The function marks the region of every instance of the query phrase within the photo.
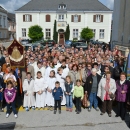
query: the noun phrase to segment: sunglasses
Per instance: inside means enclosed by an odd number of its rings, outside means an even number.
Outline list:
[[[35,59],[31,59],[29,60],[33,60]]]

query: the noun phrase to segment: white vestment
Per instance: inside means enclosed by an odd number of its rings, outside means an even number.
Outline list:
[[[55,79],[55,77],[53,78],[49,77],[46,79],[47,89],[52,90],[55,88],[56,77]],[[46,102],[47,106],[54,106],[54,99],[52,93],[51,91],[51,93],[47,91],[46,96]]]
[[[44,77],[45,71],[45,67],[38,68],[37,64],[34,68],[34,74],[35,80],[37,76],[37,72],[40,71],[42,73],[42,77]]]
[[[56,81],[59,81],[60,83],[60,87],[61,87],[63,92],[63,96],[62,100],[61,105],[65,105],[66,104],[66,100],[64,92],[65,88],[65,77],[63,77],[63,75],[56,74]]]
[[[57,72],[57,69],[55,68],[56,67],[52,68],[49,66],[48,66],[45,71],[45,78],[46,80],[49,76],[50,74],[50,71],[54,70],[56,75]]]
[[[36,95],[36,107],[41,108],[42,106],[42,109],[45,105],[45,101],[46,91],[45,93],[46,89],[46,86],[47,88],[44,78],[39,78],[41,79],[36,78],[34,82],[34,84]],[[40,95],[39,96],[38,92],[42,92],[42,91],[44,92]]]
[[[34,106],[35,106],[35,102],[34,91],[34,81],[35,80],[31,79],[29,84],[27,79],[25,79],[23,83],[23,91],[26,91],[26,94],[24,94],[24,100],[23,107],[29,107],[27,108]],[[25,95],[28,94],[28,96]]]

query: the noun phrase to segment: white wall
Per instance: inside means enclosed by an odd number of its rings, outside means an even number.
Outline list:
[[[70,27],[70,40],[73,40],[73,29],[78,29],[79,31],[79,35],[78,39],[80,39],[80,33],[84,27],[88,27],[87,26],[92,29],[96,29],[96,38],[94,39],[98,39],[100,41],[109,42],[110,40],[111,22],[112,17],[112,13],[99,13],[103,15],[104,15],[104,19],[103,23],[97,23],[93,22],[93,15],[97,14],[95,13],[86,13],[82,12],[78,13],[72,13],[68,12],[67,15],[67,19],[66,17],[66,13],[64,16],[65,19],[64,20],[67,26],[68,23]],[[51,39],[53,39],[53,32],[54,20],[56,19],[58,22],[58,14],[55,14],[55,12],[51,13],[42,13],[44,12],[36,13],[18,13],[17,11],[16,16],[16,27],[17,39],[22,38],[22,28],[26,28],[28,35],[28,28],[33,25],[40,25],[43,29],[44,35],[45,37],[45,29],[51,29]],[[77,23],[71,22],[71,15],[76,15],[74,14],[81,15],[81,22],[75,22]],[[32,22],[23,22],[23,14],[28,14],[32,15]],[[99,39],[99,29],[105,29],[105,38],[103,39]],[[51,15],[51,22],[45,22],[45,17],[47,14]],[[64,27],[57,27],[57,31],[58,29],[62,29],[66,30],[66,26]],[[25,37],[28,38],[28,37],[29,36]]]

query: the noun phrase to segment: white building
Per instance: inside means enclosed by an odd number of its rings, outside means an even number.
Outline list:
[[[8,13],[1,5],[0,7],[0,40],[3,40],[8,38],[8,26],[7,13]]]
[[[55,1],[49,0],[31,0],[31,1],[19,9],[15,11],[16,17],[16,28],[17,40],[24,39],[28,39],[28,28],[33,25],[40,25],[43,29],[44,35],[44,39],[48,38],[53,39],[53,29],[55,19],[57,22],[58,39],[59,43],[63,43],[64,41],[64,33],[66,29],[67,24],[69,24],[70,28],[70,40],[72,40],[75,38],[80,39],[80,33],[84,27],[88,27],[92,29],[95,35],[94,39],[97,40],[107,42],[111,41],[110,40],[111,25],[112,15],[112,11],[105,6],[97,0],[64,0],[64,4],[61,0],[53,0]]]

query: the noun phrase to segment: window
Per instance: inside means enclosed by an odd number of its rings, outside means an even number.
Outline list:
[[[63,4],[59,4],[58,9],[66,9],[66,5],[62,3]]]
[[[27,15],[23,15],[23,22],[31,22],[32,20],[32,15],[26,14]]]
[[[2,21],[1,23],[2,17],[1,15],[0,18],[0,27],[2,27]]]
[[[73,29],[73,38],[78,38],[78,29]]]
[[[50,15],[46,15],[46,22],[50,22]]]
[[[105,34],[105,30],[104,29],[100,29],[99,37],[100,39],[104,39],[105,35],[104,32]]]
[[[81,22],[81,15],[72,15],[71,18],[71,22]]]
[[[3,26],[6,27],[6,19],[7,18],[3,17]]]
[[[51,37],[51,29],[46,29],[46,39],[50,39]]]
[[[93,39],[95,39],[96,31],[96,29],[92,29],[93,33],[94,34]]]
[[[64,15],[59,15],[59,21],[64,21]]]
[[[26,37],[26,28],[22,28],[22,37]]]
[[[0,38],[2,38],[2,33],[0,31]]]
[[[103,22],[103,15],[97,14],[99,15],[94,15],[93,18],[93,22]]]
[[[78,22],[78,15],[74,15],[74,22]]]

